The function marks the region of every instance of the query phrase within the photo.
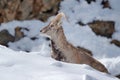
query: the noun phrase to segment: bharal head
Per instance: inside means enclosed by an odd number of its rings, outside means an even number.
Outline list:
[[[39,31],[42,32],[44,34],[45,34],[51,37],[52,36],[57,33],[55,32],[58,31],[60,29],[61,25],[61,18],[66,16],[63,14],[65,13],[60,12],[62,13],[60,13],[51,21],[49,25],[48,25]]]

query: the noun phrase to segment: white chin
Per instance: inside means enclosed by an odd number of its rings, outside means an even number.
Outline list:
[[[40,33],[40,36],[45,37],[47,37],[52,38],[50,36],[43,33]]]

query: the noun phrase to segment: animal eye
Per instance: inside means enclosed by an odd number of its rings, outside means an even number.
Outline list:
[[[51,25],[51,27],[54,27],[54,25]]]
[[[54,27],[53,23],[51,26],[52,27]]]

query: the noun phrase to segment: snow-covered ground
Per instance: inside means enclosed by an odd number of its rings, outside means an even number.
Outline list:
[[[0,46],[0,80],[120,80],[118,79],[113,77],[107,74],[99,72],[93,69],[86,65],[81,65],[65,63],[56,61],[53,59],[52,58],[43,56],[38,53],[40,52],[34,52],[28,53],[20,51],[19,52],[15,51],[12,50],[2,46]]]
[[[12,49],[5,48],[7,47],[0,46],[0,80],[120,80],[114,77],[114,75],[116,75],[120,74],[120,48],[109,42],[113,39],[115,39],[120,40],[120,10],[119,6],[120,0],[109,0],[111,5],[112,9],[102,9],[102,5],[100,5],[101,0],[97,0],[97,2],[96,3],[92,2],[89,6],[85,0],[80,0],[80,4],[77,0],[66,0],[61,3],[60,12],[64,12],[66,15],[69,21],[63,20],[63,25],[64,31],[68,41],[74,45],[75,46],[81,46],[92,51],[93,55],[94,59],[95,58],[105,65],[108,70],[111,74],[109,75],[95,70],[89,66],[84,64],[75,64],[60,62],[55,60],[50,57],[50,52],[49,41],[46,41],[44,37],[40,35],[40,29],[47,25],[52,17],[45,23],[42,22],[37,20],[23,21],[14,21],[6,23],[2,23],[0,27],[0,30],[7,29],[8,29],[11,34],[14,35],[14,29],[16,26],[25,27],[29,29],[29,31],[23,30],[23,31],[26,36],[22,39],[14,43],[10,42],[8,47]],[[91,22],[94,20],[111,20],[115,21],[115,26],[116,32],[113,34],[111,39],[109,39],[105,37],[95,35],[95,33],[90,29],[88,25],[82,27],[76,23],[79,21],[81,21],[85,23]],[[31,40],[32,37],[37,37],[37,39],[35,40]],[[31,51],[28,53],[23,51]]]

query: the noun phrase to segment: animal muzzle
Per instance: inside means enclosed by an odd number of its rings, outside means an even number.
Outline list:
[[[41,33],[45,33],[46,32],[46,28],[45,30],[44,28],[40,30]]]

